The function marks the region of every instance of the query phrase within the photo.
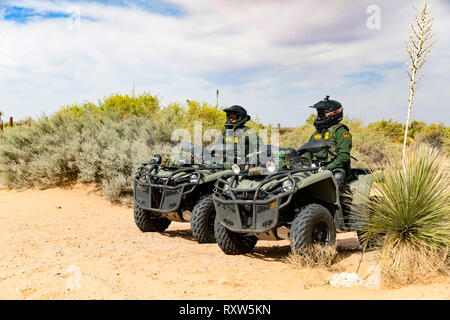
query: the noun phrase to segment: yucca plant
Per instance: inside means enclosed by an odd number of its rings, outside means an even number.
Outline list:
[[[387,160],[382,166],[385,168],[382,175],[377,175],[372,186],[372,193],[376,195],[369,200],[359,199],[367,210],[360,210],[365,245],[371,243],[374,239],[378,239],[381,246],[381,264],[384,275],[398,282],[412,282],[422,278],[443,267],[448,256],[448,249],[450,241],[450,196],[448,176],[448,170],[442,165],[446,158],[438,149],[422,144],[407,149],[404,160],[399,156],[389,156]]]

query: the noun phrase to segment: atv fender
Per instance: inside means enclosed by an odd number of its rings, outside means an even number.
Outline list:
[[[205,176],[200,179],[200,184],[208,183],[209,182],[215,181],[222,176],[226,174],[231,174],[234,172],[231,170],[222,170],[224,171],[219,171],[215,172],[211,171],[207,171],[207,174],[203,175]],[[206,171],[201,171],[204,172]]]
[[[308,188],[316,199],[335,205],[337,209],[332,213],[335,225],[338,230],[344,230],[345,228],[343,217],[342,209],[341,205],[339,201],[339,190],[333,175],[330,170],[325,170],[314,174],[313,174],[306,178],[300,180],[296,185],[297,192],[301,192],[301,188],[302,189]]]

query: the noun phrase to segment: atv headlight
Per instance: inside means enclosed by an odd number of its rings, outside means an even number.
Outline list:
[[[197,183],[199,181],[199,177],[198,174],[194,174],[190,176],[190,183]]]
[[[187,159],[183,157],[182,157],[180,158],[179,158],[177,162],[178,162],[179,165],[185,165],[187,163]]]
[[[266,169],[270,172],[272,173],[276,171],[276,166],[274,162],[268,162],[266,165]]]
[[[235,164],[233,164],[231,170],[232,168],[232,170],[235,174],[239,174],[241,170],[239,165]]]
[[[293,184],[291,180],[287,180],[282,183],[282,185],[283,191],[286,192],[291,191],[293,187]]]

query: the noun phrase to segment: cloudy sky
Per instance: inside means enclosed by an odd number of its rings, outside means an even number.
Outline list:
[[[219,105],[240,104],[265,123],[295,126],[302,124],[312,111],[307,107],[328,95],[341,102],[347,115],[360,118],[365,122],[391,118],[405,122],[408,100],[408,78],[401,57],[406,57],[405,44],[413,13],[412,5],[422,7],[423,0],[321,0],[154,0],[146,1],[134,0],[59,1],[41,0],[0,0],[0,107],[4,120],[10,116],[20,119],[51,113],[68,104],[97,100],[114,93],[130,94],[134,83],[136,94],[145,91],[160,95],[163,105],[188,99],[216,103],[216,89],[220,90]],[[438,41],[430,59],[423,67],[424,78],[419,85],[413,109],[413,118],[429,122],[443,122],[450,126],[450,89],[450,0],[432,0],[435,32]]]

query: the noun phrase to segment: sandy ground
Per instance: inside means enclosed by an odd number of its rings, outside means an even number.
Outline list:
[[[134,223],[132,208],[114,205],[105,200],[89,186],[78,185],[69,189],[28,190],[24,191],[0,189],[0,240],[2,244],[0,255],[0,299],[450,299],[449,277],[443,275],[426,284],[392,289],[370,289],[363,286],[354,286],[350,288],[336,288],[325,283],[334,272],[356,272],[361,252],[355,249],[360,245],[354,233],[338,234],[338,246],[345,257],[332,270],[320,269],[301,269],[282,261],[289,251],[288,241],[274,242],[260,241],[252,254],[240,256],[226,256],[216,244],[197,244],[192,237],[187,223],[172,223],[165,233],[141,233]],[[374,256],[366,253],[358,274],[364,278],[367,267],[376,263]]]

